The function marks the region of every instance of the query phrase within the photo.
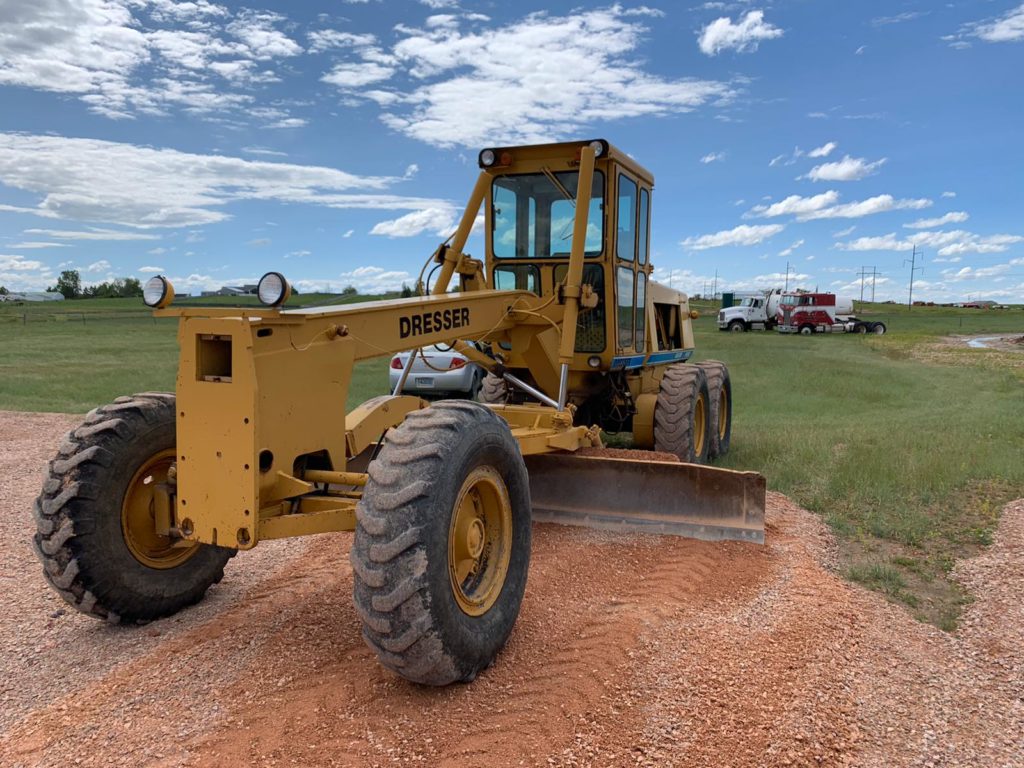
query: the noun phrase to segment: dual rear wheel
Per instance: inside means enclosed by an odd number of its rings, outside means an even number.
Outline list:
[[[706,361],[696,364],[678,364],[669,366],[662,377],[654,414],[654,450],[673,453],[683,462],[702,463],[727,453],[731,437],[732,415],[732,399],[731,382],[726,364],[717,361]]]

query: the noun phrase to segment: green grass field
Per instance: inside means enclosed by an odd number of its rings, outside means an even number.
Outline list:
[[[966,596],[947,577],[953,562],[989,543],[1002,503],[1024,495],[1024,353],[975,350],[942,342],[948,334],[1024,334],[1023,310],[961,310],[876,304],[862,307],[861,315],[886,321],[891,332],[885,336],[788,336],[772,333],[725,334],[716,329],[712,305],[698,305],[704,314],[695,322],[698,358],[719,358],[729,364],[734,384],[734,427],[732,449],[724,466],[762,471],[770,486],[823,516],[838,534],[845,575],[908,606],[920,618],[950,629]],[[176,360],[175,321],[153,319],[136,300],[114,299],[15,307],[0,305],[0,409],[81,412],[126,392],[173,389]],[[386,390],[386,359],[359,364],[352,380],[349,407]],[[321,303],[331,297],[302,296],[301,303]]]

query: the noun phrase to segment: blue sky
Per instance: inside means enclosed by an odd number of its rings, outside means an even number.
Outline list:
[[[954,301],[969,297],[1024,302],[1024,88],[1024,6],[1019,0],[846,2],[815,1],[589,4],[447,0],[224,4],[199,0],[5,0],[0,6],[0,283],[12,289],[41,289],[72,266],[90,283],[118,276],[170,275],[180,293],[252,280],[271,268],[285,272],[302,291],[354,285],[365,293],[413,282],[421,264],[450,231],[476,176],[475,153],[485,145],[606,137],[655,172],[652,246],[658,279],[697,294],[717,276],[719,290],[779,286],[789,264],[791,284],[857,294],[861,267],[877,267],[877,298],[906,300],[911,248],[924,252],[914,298]],[[478,235],[467,250],[483,255]]]

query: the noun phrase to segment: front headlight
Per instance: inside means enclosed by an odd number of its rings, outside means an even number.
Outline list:
[[[291,286],[280,272],[267,272],[259,281],[257,288],[258,297],[261,303],[270,306],[279,306],[288,300],[291,294]]]
[[[166,277],[160,276],[155,276],[147,281],[143,289],[143,300],[146,305],[155,309],[161,309],[169,305],[173,300],[175,295],[172,284]]]

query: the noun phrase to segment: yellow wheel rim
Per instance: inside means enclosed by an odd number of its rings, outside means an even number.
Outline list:
[[[723,385],[720,389],[718,409],[718,436],[720,441],[725,439],[728,426],[728,393]]]
[[[706,402],[704,394],[699,393],[694,408],[694,428],[695,432],[694,441],[694,450],[695,454],[699,459],[703,454],[706,435],[707,420],[706,409]]]
[[[121,518],[124,540],[130,552],[142,564],[155,569],[167,569],[175,567],[189,559],[198,549],[198,545],[176,546],[171,538],[157,534],[155,528],[154,486],[166,481],[169,470],[175,459],[175,449],[168,449],[154,455],[139,468],[129,484],[123,500]]]
[[[490,466],[482,466],[473,470],[466,478],[457,497],[451,520],[448,543],[448,557],[451,586],[457,602],[462,611],[471,616],[481,616],[494,605],[503,587],[510,562],[512,543],[512,510],[506,486],[498,473]]]

